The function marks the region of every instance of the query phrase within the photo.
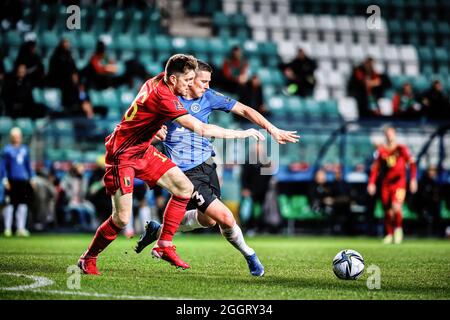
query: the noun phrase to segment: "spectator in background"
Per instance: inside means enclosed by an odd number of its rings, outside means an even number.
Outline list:
[[[365,61],[354,69],[349,81],[348,86],[349,95],[350,95],[356,98],[360,118],[366,118],[380,115],[380,112],[378,104],[378,99],[382,97],[385,89],[391,86],[389,78],[385,75],[378,73],[374,67],[374,61],[370,56],[364,60]]]
[[[270,173],[272,164],[267,157],[266,150],[262,143],[254,143],[250,152],[250,157],[242,167],[241,176],[241,195],[244,201],[251,203],[250,210],[247,219],[241,219],[247,230],[257,232],[262,231],[265,227],[263,218],[264,216],[263,208],[272,175]]]
[[[427,233],[429,236],[433,235],[437,235],[441,236],[439,228],[440,226],[440,214],[441,190],[439,185],[437,168],[434,166],[430,166],[419,181],[418,190],[415,200],[417,210],[420,214],[419,216],[427,227]]]
[[[64,89],[64,87],[72,82],[73,74],[77,72],[77,68],[70,49],[70,42],[66,39],[62,39],[59,44],[55,49],[50,59],[49,65],[49,69],[47,77],[47,82],[49,86]]]
[[[327,178],[325,169],[320,169],[315,173],[314,183],[310,187],[308,193],[308,198],[311,209],[315,212],[324,215],[331,216],[332,211],[333,199],[334,194],[331,186],[327,182]]]
[[[34,187],[34,199],[32,207],[33,218],[32,221],[34,230],[42,231],[47,229],[47,225],[54,223],[56,219],[55,216],[55,204],[57,192],[53,182],[49,179],[49,175],[47,171],[42,169],[36,171],[36,175],[33,179]]]
[[[296,58],[286,65],[282,66],[283,71],[288,81],[288,94],[296,94],[302,97],[312,96],[313,92],[316,82],[314,75],[317,65],[315,61],[307,56],[302,48],[299,48],[297,54]]]
[[[248,80],[249,66],[247,61],[243,57],[241,48],[238,46],[234,46],[231,50],[230,56],[225,59],[223,65],[222,71],[224,78],[224,90],[233,94],[240,95],[243,91]]]
[[[115,86],[119,84],[118,77],[115,76],[118,70],[116,65],[113,60],[109,59],[106,54],[106,46],[103,41],[98,41],[97,43],[95,52],[91,58],[87,67],[86,74],[87,86],[96,89],[104,89]]]
[[[411,85],[409,82],[403,84],[401,92],[397,92],[393,97],[392,102],[393,113],[393,117],[405,119],[418,118],[420,114],[421,108],[420,104],[417,101]]]
[[[94,110],[90,102],[87,94],[83,86],[80,82],[78,73],[73,72],[70,77],[66,82],[62,84],[62,104],[64,109],[64,113],[69,116],[75,117],[79,116],[91,119],[94,117]]]
[[[450,104],[449,97],[444,93],[441,82],[438,80],[432,81],[432,86],[424,93],[421,99],[425,116],[431,120],[441,120],[450,118]]]
[[[31,81],[26,77],[27,69],[24,63],[17,66],[14,72],[7,75],[3,86],[1,95],[5,105],[5,114],[13,118],[24,117],[30,117],[35,118],[45,116],[45,111],[44,107],[35,103],[32,94],[33,87]]]
[[[16,212],[16,236],[29,237],[29,232],[26,228],[28,211],[28,207],[32,199],[33,195],[31,180],[34,175],[31,165],[30,155],[28,147],[22,144],[22,132],[20,128],[15,127],[10,130],[10,144],[6,145],[2,152],[2,159],[0,169],[0,174],[6,193],[5,199],[6,205],[3,211],[4,223],[4,235],[8,237],[12,236],[12,228],[14,209]]]
[[[104,213],[112,211],[112,205],[110,197],[107,194],[105,186],[103,182],[103,177],[105,174],[105,157],[102,155],[97,158],[96,165],[92,172],[88,185],[89,185],[87,199],[95,206],[95,210],[98,214],[97,218],[101,221],[103,221],[109,217]]]
[[[263,99],[263,95],[261,83],[260,79],[254,74],[246,83],[244,89],[241,93],[239,99],[242,103],[249,106],[253,108],[263,115],[267,116],[269,112],[264,103]],[[246,120],[242,117],[234,115],[236,120],[241,121],[239,122]]]
[[[36,42],[32,40],[24,42],[20,48],[19,52],[14,64],[14,67],[17,68],[21,65],[26,65],[26,77],[31,83],[33,87],[43,87],[44,83],[44,77],[45,73],[43,64],[42,59],[37,52],[36,46]]]
[[[83,164],[72,164],[72,165],[68,172],[61,181],[61,186],[64,191],[68,204],[66,208],[66,222],[71,221],[73,216],[77,217],[75,223],[79,224],[83,230],[90,231],[95,230],[98,224],[98,223],[95,217],[95,209],[91,202],[86,199],[88,191],[88,182],[84,174],[85,170]]]

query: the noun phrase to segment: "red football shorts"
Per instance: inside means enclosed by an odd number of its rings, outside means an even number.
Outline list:
[[[120,189],[123,194],[132,193],[134,184],[133,182],[135,177],[144,181],[150,188],[154,187],[159,179],[170,169],[176,166],[171,160],[160,152],[153,146],[151,145],[142,158],[133,158],[133,154],[122,153],[117,165],[114,161],[111,164],[107,154],[106,161],[106,172],[104,176],[104,181],[107,192],[108,195],[113,195]]]
[[[389,208],[391,207],[393,203],[403,204],[405,199],[406,193],[406,185],[405,181],[398,181],[394,183],[383,183],[381,189],[381,197],[382,203],[384,208]]]

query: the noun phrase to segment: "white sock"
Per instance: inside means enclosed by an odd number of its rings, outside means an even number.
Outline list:
[[[220,230],[222,234],[227,240],[229,242],[245,256],[249,256],[254,254],[256,252],[246,244],[242,231],[239,226],[235,223],[233,227],[228,229],[224,229],[220,228]]]
[[[12,224],[14,208],[13,205],[9,204],[3,209],[4,223],[4,229],[7,230],[11,230],[12,228]]]
[[[19,230],[25,230],[26,228],[27,217],[28,209],[26,204],[19,204],[17,208],[16,215],[16,219],[17,219],[16,223],[18,231]]]
[[[186,212],[181,222],[178,230],[182,232],[186,232],[201,228],[206,228],[206,227],[200,224],[198,220],[197,212],[196,208],[192,210],[186,211]]]
[[[151,221],[152,219],[151,215],[151,211],[150,207],[146,206],[144,207],[140,207],[138,212],[140,223],[141,228],[143,229],[147,221]]]

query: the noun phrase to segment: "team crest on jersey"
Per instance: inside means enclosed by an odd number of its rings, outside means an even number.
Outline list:
[[[176,100],[173,101],[173,102],[175,106],[176,109],[179,110],[183,110],[184,108],[180,101]]]
[[[124,185],[127,187],[131,186],[131,178],[128,176],[123,178],[124,182]]]
[[[201,110],[201,106],[197,103],[195,103],[191,105],[191,108],[190,108],[193,113],[197,113]]]

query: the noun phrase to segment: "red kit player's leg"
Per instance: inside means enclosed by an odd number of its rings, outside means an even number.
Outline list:
[[[402,227],[403,219],[402,208],[405,198],[406,194],[406,190],[403,185],[399,187],[396,186],[393,191],[392,207],[394,214],[394,242],[399,245],[403,239],[403,231]]]
[[[170,192],[172,196],[167,205],[164,213],[162,230],[156,247],[152,250],[152,255],[165,260],[178,267],[186,269],[189,265],[179,258],[175,252],[175,247],[172,243],[172,239],[177,230],[183,218],[189,201],[193,191],[193,185],[180,169],[169,159],[155,149],[151,149],[146,155],[146,159],[150,165],[144,166],[137,173],[137,177],[143,180],[151,187],[157,184]]]

